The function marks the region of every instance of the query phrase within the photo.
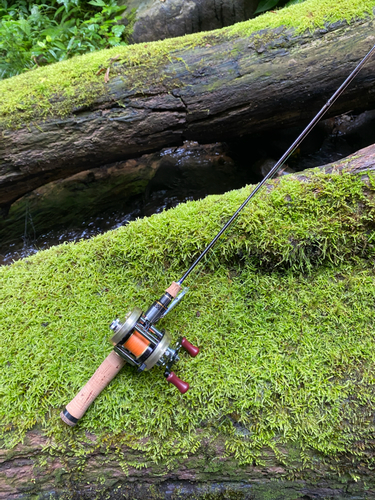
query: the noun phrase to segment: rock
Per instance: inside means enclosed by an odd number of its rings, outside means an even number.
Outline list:
[[[375,135],[375,110],[368,110],[358,114],[354,114],[350,112],[322,121],[321,126],[327,132],[333,136],[340,137],[344,136],[351,138],[357,137],[361,139],[361,141],[366,141],[367,137]]]
[[[270,158],[265,158],[267,159],[262,159],[258,161],[253,165],[253,169],[255,173],[257,173],[260,177],[264,178],[272,169],[275,165],[277,160]],[[295,170],[291,168],[285,163],[277,172],[275,176],[278,177],[289,174],[295,172]]]
[[[125,3],[128,7],[127,12],[136,8],[136,21],[133,28],[132,40],[137,43],[165,39],[202,31],[206,31],[224,27],[246,20],[252,17],[257,6],[259,0],[130,0]]]

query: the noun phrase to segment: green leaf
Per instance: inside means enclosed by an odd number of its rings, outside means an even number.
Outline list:
[[[23,19],[20,19],[18,23],[22,31],[28,36],[30,36],[31,32],[31,27],[27,20]]]
[[[67,51],[68,49],[69,51],[72,46],[75,40],[75,39],[74,35],[70,40],[67,47]]]
[[[40,36],[43,37],[48,37],[52,38],[57,37],[60,33],[60,29],[57,27],[51,27],[44,30],[40,31]]]
[[[91,24],[87,26],[87,29],[90,31],[97,31],[99,28],[99,24]]]
[[[105,7],[107,6],[105,2],[102,0],[92,0],[88,2],[89,4],[99,7]]]
[[[57,9],[54,15],[55,18],[58,17],[58,16],[61,12],[65,10],[65,8],[66,7],[62,6],[61,7]]]
[[[285,6],[287,7],[291,5],[298,4],[303,2],[306,0],[291,0],[287,2]]]
[[[62,42],[58,41],[54,41],[54,42],[53,46],[59,48],[61,50],[65,51],[66,49],[66,47]]]
[[[111,32],[117,37],[121,37],[121,36],[125,29],[125,26],[123,25],[115,25],[114,27],[113,25]]]
[[[67,11],[65,12],[68,12],[69,2],[69,0],[56,0],[59,2],[57,3],[63,4],[63,8]]]
[[[51,55],[57,60],[58,58],[55,52],[51,49],[48,50]]]
[[[278,4],[280,0],[260,0],[260,1],[256,10],[254,13],[257,14],[270,10]]]

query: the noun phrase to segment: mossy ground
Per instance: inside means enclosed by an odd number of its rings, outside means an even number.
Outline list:
[[[327,0],[306,0],[305,2],[262,15],[256,18],[224,29],[190,35],[178,38],[161,41],[115,48],[91,53],[20,75],[0,82],[0,93],[2,97],[0,104],[0,127],[4,129],[16,127],[53,116],[66,116],[83,106],[88,106],[108,93],[108,85],[104,83],[103,73],[98,74],[99,70],[112,65],[115,58],[117,65],[121,66],[121,78],[128,80],[129,91],[136,89],[144,91],[144,80],[151,86],[160,84],[163,78],[163,65],[181,61],[180,50],[199,47],[222,40],[229,40],[248,36],[261,30],[283,26],[287,28],[295,28],[298,33],[315,29],[345,18],[349,23],[355,19],[372,16],[375,5],[375,0],[338,0],[334,2]],[[117,74],[115,67],[110,76]]]
[[[271,448],[289,466],[295,458],[282,450],[298,447],[301,461],[308,460],[309,451],[333,457],[341,453],[361,453],[374,438],[375,321],[374,220],[374,178],[367,187],[359,176],[346,174],[313,174],[307,183],[291,176],[275,181],[275,188],[260,195],[246,209],[234,228],[189,283],[190,291],[179,306],[160,324],[177,338],[181,333],[202,350],[194,360],[183,355],[176,372],[192,386],[184,397],[166,383],[159,368],[137,375],[130,366],[124,369],[90,408],[76,429],[67,428],[59,419],[59,412],[88,379],[110,350],[108,324],[136,305],[145,308],[162,293],[172,280],[180,277],[197,254],[246,197],[250,187],[188,203],[89,240],[55,247],[7,267],[0,267],[0,395],[0,422],[5,445],[9,447],[35,426],[51,437],[51,449],[66,449],[71,454],[84,455],[90,452],[83,445],[86,430],[99,436],[97,443],[123,443],[144,451],[145,463],[160,460],[172,463],[175,456],[196,451],[203,436],[225,436],[227,452],[234,455],[240,463],[254,463],[264,447]],[[372,461],[363,451],[363,461]]]

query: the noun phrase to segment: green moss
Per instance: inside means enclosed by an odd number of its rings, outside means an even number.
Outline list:
[[[0,127],[5,128],[16,127],[26,123],[45,119],[51,116],[67,116],[81,107],[89,106],[108,92],[108,87],[104,82],[103,72],[98,74],[100,69],[111,66],[111,78],[121,72],[120,86],[125,85],[130,92],[140,88],[146,78],[151,83],[158,84],[163,78],[162,66],[170,63],[185,64],[185,70],[189,69],[178,54],[182,49],[203,46],[214,43],[219,39],[230,40],[246,36],[264,29],[282,26],[294,28],[299,32],[310,30],[345,18],[348,22],[371,15],[375,4],[374,0],[341,0],[333,3],[327,0],[307,0],[301,4],[294,5],[221,30],[190,35],[174,39],[122,47],[91,53],[20,75],[0,82],[0,92],[2,96],[0,107]],[[170,80],[168,84],[171,89],[180,83]],[[132,71],[131,77],[126,68],[138,68],[138,71]]]
[[[296,28],[297,32],[301,33],[305,31],[323,27],[327,23],[333,23],[340,20],[346,19],[349,23],[357,18],[362,18],[373,14],[373,10],[375,6],[375,1],[357,0],[340,0],[333,3],[329,0],[308,0],[299,4],[292,5],[286,8],[275,11],[268,12],[246,23],[239,23],[228,29],[229,33],[241,33],[241,36],[248,35],[260,30],[276,28],[282,26]]]
[[[77,458],[77,472],[82,468],[86,456],[98,446],[125,444],[144,451],[145,463],[131,464],[142,468],[149,460],[170,462],[198,449],[202,438],[220,433],[226,440],[226,450],[241,463],[260,462],[262,449],[271,449],[292,471],[307,467],[312,453],[333,457],[343,453],[357,454],[364,463],[372,463],[364,451],[374,436],[375,310],[374,241],[374,188],[365,187],[359,176],[314,174],[306,184],[291,176],[275,182],[275,189],[259,196],[245,211],[235,227],[188,284],[191,290],[182,304],[161,323],[176,339],[181,333],[202,349],[200,355],[192,360],[183,355],[176,372],[191,383],[191,389],[184,397],[166,383],[160,369],[138,375],[127,365],[106,390],[102,392],[75,430],[68,428],[59,420],[59,411],[72,398],[110,351],[108,323],[134,306],[147,307],[173,279],[177,279],[248,194],[248,188],[186,204],[87,241],[55,247],[0,270],[0,385],[1,389],[0,422],[5,445],[10,446],[36,425],[52,438],[50,447]],[[86,430],[99,436],[95,444],[86,437]],[[129,466],[119,447],[118,460]],[[297,443],[299,459],[292,455]]]

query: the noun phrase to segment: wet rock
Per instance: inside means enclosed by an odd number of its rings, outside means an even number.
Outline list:
[[[375,134],[375,110],[368,110],[359,114],[353,114],[349,112],[323,121],[320,126],[330,135],[338,137],[345,137],[350,141],[357,141],[357,147],[363,147],[374,140]]]
[[[224,27],[252,18],[259,0],[130,0],[124,3],[128,6],[127,13],[132,9],[137,9],[132,38],[135,43],[164,39],[202,31],[206,31]]]
[[[375,142],[375,110],[369,110],[359,114],[355,114],[350,112],[326,119],[319,124],[307,148],[304,140],[301,147],[290,160],[290,165],[298,171],[314,167],[322,164],[326,164],[337,161]],[[321,142],[319,146],[319,139]]]
[[[162,190],[166,190],[175,195],[182,192],[195,198],[199,198],[209,194],[222,193],[236,186],[240,187],[243,180],[241,175],[235,167],[234,162],[228,155],[226,146],[220,143],[201,145],[195,141],[185,141],[182,146],[163,149],[160,153],[159,165],[156,173],[149,184],[145,195]]]

